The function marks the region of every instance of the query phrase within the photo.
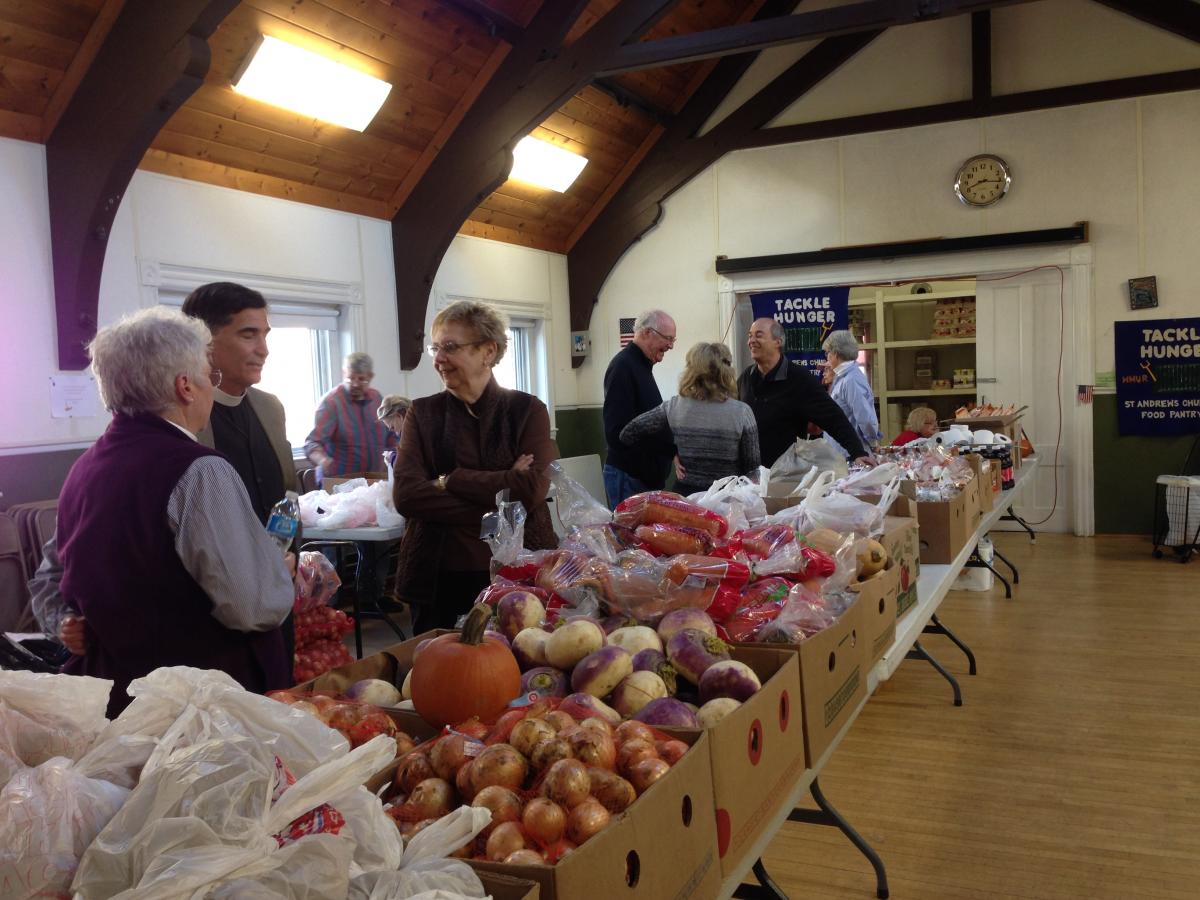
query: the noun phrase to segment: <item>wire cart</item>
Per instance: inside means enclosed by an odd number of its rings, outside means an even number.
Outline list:
[[[1183,564],[1200,550],[1200,436],[1194,441],[1185,461],[1183,474],[1175,475],[1161,475],[1156,479],[1153,548],[1154,558],[1163,558],[1165,549],[1172,549]]]

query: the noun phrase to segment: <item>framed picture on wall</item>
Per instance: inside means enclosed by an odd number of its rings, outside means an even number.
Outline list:
[[[1156,276],[1143,277],[1130,279],[1128,283],[1130,308],[1134,310],[1152,308],[1156,308],[1158,304],[1156,281]]]

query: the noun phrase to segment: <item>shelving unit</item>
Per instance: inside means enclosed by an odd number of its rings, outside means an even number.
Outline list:
[[[852,323],[875,395],[881,428],[886,440],[891,440],[904,429],[908,413],[914,406],[927,405],[937,410],[939,418],[949,417],[955,408],[977,395],[977,385],[938,389],[918,385],[915,361],[920,351],[927,350],[936,357],[932,378],[951,380],[954,369],[976,369],[976,336],[933,337],[935,315],[939,307],[956,306],[952,301],[961,300],[964,307],[973,306],[976,294],[974,279],[965,281],[931,283],[931,292],[912,294],[912,285],[852,289],[849,303]]]

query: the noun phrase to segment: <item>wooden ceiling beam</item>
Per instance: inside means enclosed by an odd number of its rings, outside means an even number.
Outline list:
[[[985,105],[990,103],[992,95],[992,32],[990,11],[972,12],[971,19],[972,50],[971,54],[972,66],[972,98],[977,105]]]
[[[131,177],[160,129],[202,83],[211,61],[207,39],[239,0],[127,0],[87,70],[82,75],[46,141],[47,176],[55,294],[59,367],[64,370],[83,370],[88,364],[86,345],[96,333],[99,285],[109,231]]]
[[[989,105],[983,106],[971,101],[959,101],[764,129],[744,135],[737,142],[737,149],[772,146],[889,130],[894,130],[999,115],[1004,115],[1151,95],[1200,89],[1200,68],[1101,81],[994,96]]]
[[[481,0],[437,0],[445,7],[456,11],[482,24],[489,34],[511,45],[519,42],[524,30],[518,23],[490,7]]]
[[[124,0],[106,0],[50,99],[43,117],[41,138],[44,142],[54,130],[63,113],[104,42],[124,5]]]
[[[660,108],[635,92],[624,87],[612,78],[598,78],[592,82],[592,86],[609,96],[618,103],[621,107],[635,110],[648,118],[656,124],[663,125],[670,119],[670,112]]]
[[[1094,0],[1100,4],[1154,26],[1195,42],[1200,42],[1200,6],[1193,0]]]
[[[622,0],[575,42],[564,49],[563,41],[588,4],[587,0],[556,0],[541,6],[488,83],[392,219],[401,366],[410,371],[421,361],[426,309],[436,273],[453,238],[487,197],[508,179],[514,145],[592,79],[601,62],[625,41],[638,38],[655,25],[678,0]]]
[[[754,52],[773,47],[847,34],[927,21],[1035,0],[867,0],[849,5],[774,17],[697,33],[629,44],[617,49],[599,74],[605,76],[735,54]]]
[[[569,239],[568,274],[572,330],[586,330],[603,284],[623,254],[660,220],[664,200],[730,150],[746,131],[762,128],[881,34],[880,30],[825,39],[704,135],[696,134],[751,63],[753,57],[745,56],[723,59],[713,73],[681,111],[675,122],[604,210],[583,234],[573,233]]]

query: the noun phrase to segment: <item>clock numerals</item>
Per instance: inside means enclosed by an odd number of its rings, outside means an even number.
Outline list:
[[[955,191],[960,200],[967,205],[979,207],[988,206],[997,202],[1006,194],[1011,182],[1011,176],[1006,163],[997,157],[986,155],[967,160],[959,170],[955,187]]]

